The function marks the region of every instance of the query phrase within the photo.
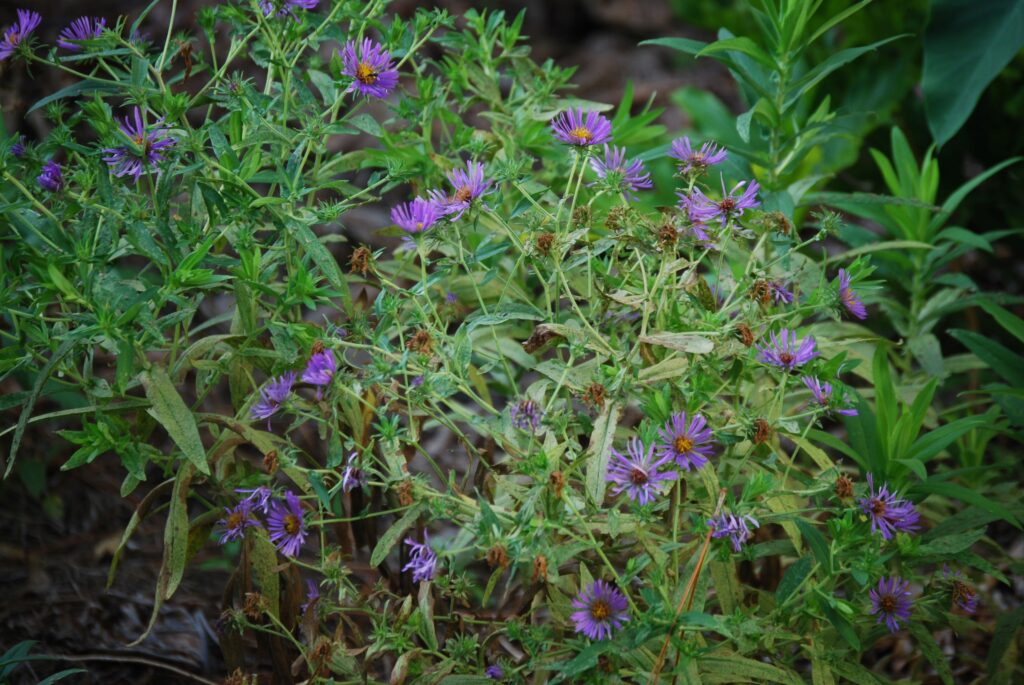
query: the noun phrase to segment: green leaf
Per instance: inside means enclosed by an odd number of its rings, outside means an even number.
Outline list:
[[[422,509],[422,504],[416,504],[410,508],[380,537],[371,554],[370,564],[375,567],[381,564],[401,537],[413,526]]]
[[[939,146],[953,137],[969,117],[984,90],[1024,45],[1024,0],[931,0],[931,16],[924,38],[924,60],[922,82],[927,122],[933,138]]]
[[[643,335],[638,338],[639,342],[650,344],[684,352],[696,354],[706,354],[712,351],[714,347],[713,341],[706,337],[690,333],[655,332],[647,335]]]
[[[116,91],[119,87],[117,84],[107,83],[87,79],[73,84],[57,91],[39,100],[31,106],[26,115],[55,101],[64,98],[75,97],[79,95]]]
[[[861,646],[857,635],[850,621],[828,604],[823,602],[821,606],[823,612],[828,620],[832,624],[843,639],[855,650],[859,653]]]
[[[593,502],[599,505],[603,502],[606,486],[606,476],[618,420],[622,407],[616,402],[607,402],[601,413],[595,421],[588,450],[586,473],[586,489]]]
[[[743,682],[764,682],[781,683],[785,685],[804,685],[803,679],[795,673],[786,669],[759,661],[743,657],[735,653],[716,652],[715,656],[707,655],[700,658],[698,664],[701,674],[710,674],[713,678],[712,682],[730,683]]]
[[[939,677],[945,685],[952,685],[954,681],[949,663],[931,632],[922,624],[915,621],[909,624],[910,631],[913,636],[918,647],[924,655],[934,666]]]
[[[296,220],[289,220],[287,224],[289,230],[334,288],[341,294],[346,313],[351,317],[354,313],[354,307],[346,278],[338,266],[337,262],[326,247],[322,244],[317,236],[306,224]]]
[[[50,685],[59,681],[71,675],[82,673],[87,673],[86,669],[78,668],[74,668],[70,669],[66,669],[53,674],[39,681],[38,685]]]
[[[1014,641],[1016,634],[1024,623],[1024,604],[1011,612],[999,614],[986,660],[988,674],[994,678],[998,671],[1004,655],[1009,647]]]
[[[944,224],[963,199],[979,185],[1005,168],[1016,163],[1024,158],[1018,156],[1006,160],[980,173],[966,182],[950,195],[930,223],[929,230],[933,232]]]
[[[776,600],[779,605],[784,604],[789,597],[797,590],[811,572],[813,565],[812,557],[804,556],[788,567],[776,590]]]
[[[989,300],[982,300],[980,306],[1002,326],[1006,330],[1023,343],[1024,343],[1024,320],[1010,312],[996,303]]]
[[[123,532],[119,543],[113,555],[108,575],[106,587],[110,588],[114,580],[120,559],[129,540],[138,526],[146,516],[160,494],[175,483],[175,479],[167,479],[152,489],[137,506]]]
[[[178,393],[163,367],[154,366],[140,374],[139,378],[152,405],[147,412],[162,425],[188,461],[203,474],[209,475],[210,471],[206,461],[206,452],[203,446],[194,417]]]
[[[747,55],[772,70],[777,69],[775,61],[751,39],[746,37],[730,37],[708,44],[694,56],[699,57],[722,52],[736,51]]]
[[[933,494],[939,495],[970,504],[996,515],[1020,529],[1021,525],[1016,516],[1008,509],[1001,504],[990,499],[971,489],[952,483],[938,480],[934,478],[925,482],[917,484],[911,488],[911,492]]]
[[[914,553],[918,556],[947,555],[954,555],[969,549],[985,535],[985,528],[976,529],[959,533],[937,538],[920,545]]]
[[[962,343],[1013,387],[1024,387],[1024,357],[1013,352],[1001,344],[991,340],[986,337],[970,331],[958,329],[948,331],[951,335]]]
[[[252,542],[250,554],[250,562],[255,579],[259,586],[260,591],[267,603],[267,612],[276,617],[280,617],[280,577],[277,569],[278,565],[278,559],[276,547],[270,540],[266,531],[260,527],[248,532],[249,538]]]
[[[787,93],[787,98],[782,108],[782,112],[785,112],[797,102],[799,98],[833,72],[863,55],[874,50],[890,42],[909,36],[911,34],[902,34],[880,40],[869,45],[841,50],[830,56],[808,72],[791,87]]]
[[[668,47],[687,54],[695,56],[699,55],[701,51],[705,49],[708,44],[700,41],[677,37],[666,37],[647,40],[640,42],[639,45],[651,45]]]
[[[991,417],[983,416],[967,416],[944,425],[921,436],[914,442],[905,456],[906,459],[918,460],[924,462],[933,457],[961,436],[973,429],[987,425],[991,425],[992,421]]]
[[[796,524],[800,531],[805,541],[819,563],[826,572],[830,571],[831,567],[831,556],[828,543],[820,531],[815,527],[803,519],[797,519]]]

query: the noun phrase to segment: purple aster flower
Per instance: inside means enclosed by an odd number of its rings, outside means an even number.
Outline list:
[[[307,579],[306,584],[307,590],[305,596],[306,601],[300,607],[300,614],[305,615],[308,609],[313,608],[314,610],[320,598],[319,586],[313,579]]]
[[[899,531],[911,533],[918,529],[920,516],[911,502],[889,492],[888,485],[884,483],[876,490],[874,486],[872,474],[868,474],[867,479],[869,490],[868,496],[860,499],[859,503],[864,514],[870,518],[872,534],[880,532],[884,540],[889,540]]]
[[[356,92],[367,97],[383,98],[398,85],[399,74],[392,64],[389,53],[381,44],[364,37],[357,50],[357,42],[349,40],[339,53],[343,63],[342,73],[352,78],[352,82],[345,92]]]
[[[494,680],[502,680],[505,674],[503,669],[500,665],[492,664],[485,669],[485,676]]]
[[[52,160],[46,162],[41,173],[36,179],[39,185],[45,189],[54,192],[58,192],[63,188],[64,184],[61,165]]]
[[[248,495],[243,501],[249,505],[254,511],[259,511],[265,515],[269,513],[269,505],[272,494],[272,489],[268,486],[265,485],[255,488],[248,489],[244,488],[236,488],[235,493],[244,494]]]
[[[4,31],[3,36],[0,40],[0,62],[10,57],[24,40],[41,24],[41,15],[33,11],[22,9],[17,10],[18,21],[10,26]]]
[[[412,548],[409,562],[403,567],[402,571],[411,570],[413,583],[435,578],[436,573],[437,559],[436,553],[429,547],[429,536],[424,530],[424,543],[417,543],[413,538],[406,538],[405,543]]]
[[[850,286],[850,278],[848,273],[844,269],[840,269],[838,274],[839,280],[839,297],[842,304],[847,311],[852,315],[861,320],[866,319],[867,313],[865,306]]]
[[[290,558],[297,557],[307,535],[306,524],[299,499],[292,491],[286,491],[285,496],[287,501],[274,500],[271,504],[271,509],[267,519],[267,525],[270,539],[281,553]]]
[[[267,419],[268,431],[270,427],[270,419],[280,408],[291,392],[296,376],[295,372],[288,372],[270,381],[260,391],[260,400],[251,408],[251,418],[256,419]]]
[[[458,298],[454,292],[450,291],[446,293],[445,299],[447,304],[453,305],[458,302]]]
[[[768,282],[769,293],[770,297],[778,303],[785,304],[791,304],[794,300],[794,296],[792,292],[786,288],[783,282],[774,280]]]
[[[25,139],[24,135],[20,135],[17,141],[10,147],[11,154],[17,158],[21,158],[25,153]]]
[[[816,403],[830,412],[847,416],[856,416],[858,413],[856,409],[851,407],[839,408],[834,408],[833,386],[829,383],[820,381],[817,377],[805,376],[801,380],[810,391]],[[846,403],[847,397],[842,399]]]
[[[623,593],[613,586],[601,580],[596,580],[589,590],[583,588],[572,604],[577,611],[570,615],[575,624],[575,632],[583,634],[593,640],[602,640],[611,637],[612,631],[619,628],[630,619],[627,599]]]
[[[951,600],[954,608],[958,607],[966,613],[973,614],[977,612],[978,598],[976,591],[963,581],[963,574],[958,570],[951,570],[945,563],[943,566],[943,578],[952,582],[950,588]]]
[[[404,230],[411,233],[418,233],[428,230],[443,215],[443,211],[433,202],[417,197],[411,201],[392,208],[391,213],[391,221]]]
[[[687,424],[687,413],[683,411],[673,415],[658,432],[661,442],[656,445],[659,456],[674,458],[679,467],[685,470],[698,469],[706,464],[713,451],[712,445],[713,435],[711,429],[707,427],[707,421],[701,414],[695,413]]]
[[[260,527],[259,522],[253,517],[251,504],[248,500],[244,500],[233,508],[225,507],[225,517],[218,521],[218,525],[224,526],[218,543],[222,545],[230,541],[243,539],[246,528],[255,527]]]
[[[878,615],[877,623],[885,623],[891,633],[897,633],[900,629],[899,621],[909,621],[912,604],[909,582],[895,576],[887,578],[880,578],[877,587],[870,590],[869,594],[872,604],[871,614]]]
[[[770,335],[770,344],[763,346],[758,345],[757,348],[760,352],[759,359],[762,363],[773,365],[789,371],[805,364],[818,355],[814,338],[809,336],[798,343],[796,332],[788,329],[781,329],[777,336],[773,331]]]
[[[640,438],[634,437],[627,444],[627,456],[612,448],[611,453],[612,457],[605,480],[616,483],[612,493],[618,495],[625,491],[631,499],[642,506],[651,503],[662,490],[658,482],[676,479],[677,475],[674,471],[663,473],[658,470],[673,460],[671,454],[654,458],[654,444],[645,449]]]
[[[359,466],[357,462],[358,457],[358,453],[353,451],[349,456],[342,474],[342,490],[347,493],[357,487],[364,487],[368,481],[365,473]]]
[[[300,21],[298,17],[295,13],[295,9],[311,10],[317,7],[319,0],[259,0],[259,6],[264,15],[268,17],[275,13],[275,8],[277,16],[282,16],[291,15],[296,21]]]
[[[691,195],[686,199],[688,213],[692,221],[703,223],[718,219],[723,227],[731,220],[740,217],[746,209],[750,209],[760,206],[760,202],[756,198],[760,185],[755,181],[751,181],[745,190],[741,190],[746,182],[740,182],[730,191],[726,193],[723,180],[723,198],[717,201],[710,199],[699,188],[694,188]]]
[[[605,143],[612,140],[611,121],[594,111],[584,112],[582,108],[559,113],[551,122],[552,129],[555,136],[559,141],[572,145],[583,147]]]
[[[687,136],[673,140],[669,156],[680,161],[680,172],[685,175],[690,174],[699,175],[704,173],[708,167],[719,164],[725,161],[727,157],[727,151],[710,141],[704,142],[699,149],[694,150]]]
[[[140,108],[134,107],[131,115],[125,117],[120,125],[120,132],[131,141],[132,147],[122,146],[104,149],[104,161],[108,163],[116,177],[131,175],[137,183],[144,171],[159,172],[159,163],[164,160],[163,152],[177,143],[175,138],[167,136],[159,120],[152,129],[147,131]]]
[[[535,432],[538,428],[543,417],[543,411],[533,400],[527,399],[523,399],[515,404],[509,406],[509,411],[510,421],[513,426],[525,431]]]
[[[469,209],[473,201],[485,194],[493,184],[493,180],[485,178],[485,165],[471,160],[467,164],[466,170],[458,169],[452,170],[446,175],[455,192],[450,196],[446,196],[441,190],[428,190],[428,195],[439,211],[446,215],[451,216],[451,220],[456,221]]]
[[[625,148],[604,145],[604,160],[596,157],[590,160],[591,167],[600,178],[616,188],[622,191],[625,197],[631,200],[636,200],[635,192],[641,189],[648,189],[653,187],[650,174],[646,172],[642,162],[638,160],[627,160]]]
[[[740,516],[730,513],[722,512],[717,516],[707,520],[707,524],[712,528],[712,537],[716,538],[729,537],[734,552],[740,552],[743,546],[752,535],[751,528],[755,529],[759,527],[759,522],[749,514]]]
[[[318,386],[317,393],[318,401],[322,396],[322,386],[329,385],[336,370],[336,361],[332,350],[326,349],[311,356],[306,368],[303,372],[301,379],[303,382]]]
[[[105,18],[94,18],[83,16],[71,22],[71,24],[62,30],[57,40],[57,45],[69,51],[77,52],[82,49],[81,42],[98,38],[101,34],[106,25]]]

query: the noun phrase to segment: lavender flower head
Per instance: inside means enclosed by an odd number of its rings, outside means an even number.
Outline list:
[[[0,61],[5,60],[11,56],[21,44],[41,23],[41,15],[33,11],[22,9],[17,10],[18,21],[6,28],[0,41]]]
[[[768,281],[769,296],[777,302],[775,303],[790,304],[794,301],[794,296],[792,292],[786,288],[783,282],[775,280]]]
[[[684,411],[674,414],[658,432],[661,441],[656,446],[659,456],[673,458],[683,470],[698,469],[706,464],[713,451],[712,443],[713,435],[704,416],[698,413],[694,414],[687,423],[688,414]]]
[[[300,614],[305,615],[307,611],[311,608],[315,609],[319,601],[320,597],[319,585],[313,579],[307,579],[306,582],[307,589],[305,597],[306,601],[300,606]]]
[[[515,427],[525,431],[536,432],[543,417],[543,411],[533,400],[527,399],[523,399],[509,407],[509,413],[511,424]]]
[[[683,175],[701,175],[711,166],[719,164],[725,161],[727,157],[727,151],[710,141],[704,142],[699,149],[694,150],[687,136],[673,140],[669,156],[680,161],[679,170]]]
[[[779,367],[787,371],[791,371],[805,364],[818,355],[814,338],[809,336],[798,342],[796,331],[782,328],[777,336],[773,331],[770,335],[770,344],[762,346],[758,345],[759,355],[759,360],[763,363]]]
[[[271,488],[266,485],[251,489],[241,488],[237,488],[235,492],[241,494],[246,494],[247,496],[243,502],[247,503],[253,510],[259,511],[265,515],[269,513],[269,506],[271,497],[273,493]]]
[[[289,15],[299,22],[299,18],[295,13],[295,9],[311,10],[317,7],[319,0],[259,0],[259,6],[264,15],[268,17],[276,11],[277,16],[284,16]]]
[[[870,590],[869,594],[872,604],[871,615],[878,615],[877,624],[885,623],[891,633],[897,633],[900,629],[899,621],[909,621],[912,605],[909,582],[897,577],[880,578],[877,587]]]
[[[411,201],[394,207],[391,211],[391,219],[393,223],[409,233],[418,233],[429,230],[444,213],[434,202],[417,197]]]
[[[270,381],[260,391],[260,400],[251,408],[251,418],[255,419],[267,419],[268,431],[270,427],[270,419],[280,408],[290,394],[296,377],[295,372],[288,372]]]
[[[717,516],[707,520],[707,524],[712,528],[712,537],[716,538],[729,537],[734,552],[740,552],[743,546],[752,535],[751,527],[755,529],[759,527],[759,522],[749,514],[740,516],[730,513],[722,512]]]
[[[604,160],[596,157],[590,160],[590,165],[598,177],[622,192],[625,197],[630,200],[636,200],[636,192],[642,189],[648,189],[653,187],[650,174],[646,172],[643,163],[639,160],[627,160],[625,148],[604,145]]]
[[[245,536],[245,528],[260,527],[259,522],[253,517],[251,504],[248,500],[244,500],[233,508],[225,507],[225,517],[218,521],[218,525],[224,526],[218,543],[222,545],[230,541],[241,539]]]
[[[357,487],[364,487],[368,481],[365,473],[359,466],[357,462],[358,458],[358,452],[353,451],[349,456],[342,474],[342,480],[341,482],[343,491],[347,493]]]
[[[967,614],[976,614],[979,599],[975,590],[962,580],[963,574],[958,570],[951,570],[945,563],[943,566],[943,578],[947,580],[951,581],[950,590],[951,601],[954,607],[958,607]]]
[[[612,129],[610,120],[594,111],[584,112],[582,108],[559,113],[552,121],[551,124],[554,135],[559,141],[575,146],[584,147],[606,143],[612,140]]]
[[[723,198],[717,201],[710,199],[698,188],[694,188],[691,195],[687,199],[687,210],[692,222],[694,220],[700,223],[705,223],[718,219],[723,228],[730,220],[735,219],[742,215],[745,210],[760,207],[760,202],[756,199],[759,185],[756,181],[751,181],[744,190],[745,181],[740,182],[727,193],[723,182],[722,192]]]
[[[577,611],[571,615],[577,633],[581,633],[593,640],[602,640],[611,637],[612,631],[619,628],[630,619],[627,600],[624,594],[613,586],[601,580],[596,580],[589,589],[582,589],[572,604]]]
[[[815,402],[830,413],[834,413],[847,416],[856,416],[858,413],[856,409],[851,407],[837,408],[835,406],[836,399],[833,395],[833,387],[830,383],[820,381],[818,378],[810,376],[804,376],[801,380],[811,393]],[[842,402],[846,402],[845,396]]]
[[[844,308],[853,316],[862,320],[867,318],[867,312],[865,306],[850,286],[850,278],[848,273],[844,269],[840,269],[838,273],[839,283],[839,298]]]
[[[271,509],[267,519],[267,525],[270,539],[281,553],[290,558],[297,557],[307,534],[305,518],[299,499],[293,492],[287,491],[285,495],[286,501],[274,500],[271,504]]]
[[[496,680],[502,680],[505,674],[503,669],[500,665],[496,664],[492,664],[485,669],[485,676],[491,679]]]
[[[10,151],[13,156],[17,158],[21,158],[25,153],[25,139],[24,135],[20,135],[15,143],[11,146]]]
[[[82,50],[81,42],[98,38],[107,24],[105,18],[95,18],[84,16],[71,22],[71,24],[62,30],[57,40],[57,45],[71,52],[78,52]]]
[[[434,578],[436,574],[437,558],[436,553],[429,547],[429,536],[424,530],[424,543],[419,543],[411,538],[406,538],[405,543],[412,548],[409,562],[403,567],[401,571],[412,570],[412,582],[428,581]]]
[[[469,160],[465,171],[459,168],[452,170],[446,175],[455,192],[449,197],[439,190],[429,190],[428,195],[439,211],[446,215],[450,216],[452,221],[458,220],[471,206],[473,201],[485,194],[493,184],[493,180],[486,178],[485,173],[486,169],[484,164]]]
[[[918,529],[920,516],[911,502],[889,492],[888,485],[884,483],[876,490],[873,481],[873,474],[868,474],[867,478],[869,490],[868,496],[858,500],[863,513],[871,519],[871,533],[880,533],[884,540],[890,540],[899,531],[911,533]]]
[[[616,484],[612,491],[615,496],[625,491],[632,500],[643,506],[653,502],[663,489],[659,482],[677,479],[677,474],[673,471],[661,473],[660,469],[673,460],[671,455],[664,455],[654,458],[654,444],[645,449],[640,438],[634,437],[628,442],[626,455],[612,448],[606,480]]]
[[[342,73],[354,79],[345,92],[356,92],[367,97],[383,98],[398,85],[399,73],[393,65],[388,51],[381,44],[365,37],[358,46],[355,41],[348,41],[339,54],[343,62]]]
[[[311,356],[301,378],[303,382],[318,386],[317,395],[318,401],[322,396],[322,387],[330,384],[336,369],[336,361],[332,350],[327,349],[316,353]]]
[[[131,175],[136,183],[145,171],[158,172],[160,162],[164,160],[164,151],[176,144],[176,139],[165,135],[166,131],[158,121],[153,129],[147,131],[140,108],[134,107],[131,116],[123,118],[120,128],[121,133],[131,141],[132,147],[122,146],[104,149],[104,160],[111,168],[116,177]]]
[[[36,179],[39,185],[45,189],[54,192],[60,191],[64,186],[64,182],[61,165],[52,160],[46,162],[41,173]]]

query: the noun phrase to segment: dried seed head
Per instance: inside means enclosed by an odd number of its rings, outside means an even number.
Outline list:
[[[350,258],[350,273],[359,273],[364,276],[368,273],[372,259],[372,252],[367,246],[360,246],[354,250]]]
[[[263,462],[264,468],[268,474],[273,475],[277,471],[279,466],[278,453],[276,450],[271,450],[264,455]]]
[[[429,333],[424,329],[419,330],[407,341],[406,346],[410,351],[418,352],[424,354],[431,354],[433,347],[433,342]]]
[[[678,232],[676,228],[673,224],[666,222],[660,226],[657,232],[657,240],[662,249],[668,250],[676,245],[678,238]]]
[[[754,341],[754,334],[748,325],[741,323],[737,325],[736,330],[742,342],[745,347],[751,347]]]
[[[847,499],[853,497],[853,480],[848,477],[844,474],[842,474],[835,480],[834,492],[837,498],[842,499]]]
[[[597,408],[603,408],[606,396],[606,387],[599,383],[595,382],[589,385],[585,391],[582,398],[584,403],[589,404]]]
[[[539,581],[547,583],[548,563],[546,557],[543,555],[537,555],[533,561],[533,574],[531,580],[535,582]]]
[[[313,343],[311,350],[310,356],[322,353],[326,349],[322,340],[318,340]]]
[[[504,568],[509,565],[509,560],[505,547],[499,543],[490,548],[486,555],[486,560],[491,569],[499,567]]]
[[[771,288],[769,282],[763,279],[759,279],[754,282],[750,292],[750,297],[755,300],[766,306],[770,303],[771,295]]]
[[[258,676],[254,675],[247,675],[240,666],[224,679],[223,685],[255,685],[258,681]]]
[[[317,676],[326,676],[333,656],[334,648],[333,644],[330,639],[324,636],[320,636],[312,650],[310,650],[309,655],[310,663],[314,671]]]
[[[605,225],[609,230],[613,230],[621,228],[624,226],[628,217],[628,211],[626,207],[619,205],[610,210],[606,218]]]
[[[545,256],[549,254],[554,244],[555,236],[553,233],[545,232],[536,236],[535,241],[535,245],[537,252]]]
[[[412,482],[409,479],[401,482],[398,487],[398,496],[400,505],[404,507],[410,506],[414,503]]]
[[[251,621],[256,622],[261,618],[266,606],[266,602],[260,593],[256,592],[250,592],[245,594],[243,608],[243,612]]]
[[[792,229],[792,225],[788,218],[782,212],[776,211],[765,213],[763,221],[766,227],[772,231],[788,235]]]
[[[588,226],[592,219],[591,210],[588,205],[583,205],[575,208],[572,219],[573,225],[578,227],[583,226]]]
[[[549,477],[549,484],[556,499],[560,499],[565,485],[565,479],[564,474],[560,471],[556,470],[551,473]]]
[[[756,445],[762,444],[768,441],[772,432],[770,425],[766,419],[762,418],[757,418],[754,422],[754,430],[753,443]]]

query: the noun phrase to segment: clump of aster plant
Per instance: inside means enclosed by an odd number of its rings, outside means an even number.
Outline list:
[[[131,142],[131,146],[121,146],[104,149],[104,160],[111,168],[112,173],[117,177],[132,176],[136,184],[144,172],[159,172],[159,165],[164,159],[164,152],[176,144],[176,139],[166,135],[166,131],[159,122],[149,130],[144,123],[142,113],[139,107],[134,107],[131,114],[123,119],[119,125],[121,133]]]
[[[20,8],[17,12],[18,20],[4,31],[0,44],[0,61],[7,60],[41,23],[42,19],[40,13]]]
[[[698,176],[704,174],[709,167],[722,163],[727,159],[727,153],[725,149],[718,146],[713,141],[706,141],[697,149],[693,148],[688,137],[684,136],[672,141],[669,156],[679,161],[679,172],[685,176]]]
[[[909,582],[898,577],[894,576],[880,578],[877,586],[869,591],[872,606],[870,614],[877,615],[876,624],[884,623],[892,634],[900,630],[900,621],[909,621],[912,607],[911,593],[909,589]]]
[[[405,571],[412,571],[412,582],[429,581],[435,577],[437,570],[437,555],[431,548],[429,544],[429,535],[424,530],[424,541],[420,543],[411,538],[406,538],[405,543],[411,547],[410,561],[401,569]]]
[[[582,589],[572,603],[573,608],[578,609],[570,616],[575,625],[575,632],[582,634],[593,640],[602,640],[610,638],[613,632],[630,620],[628,601],[624,594],[616,588],[602,580],[597,580],[588,589]]]
[[[613,447],[606,477],[609,482],[616,483],[611,492],[616,495],[626,492],[633,501],[642,506],[652,503],[662,491],[663,486],[659,483],[676,479],[677,473],[670,471],[661,471],[665,466],[673,461],[673,454],[663,454],[655,459],[655,444],[645,448],[640,438],[634,437],[627,443],[627,454],[623,454]]]
[[[101,34],[106,25],[106,19],[84,16],[74,20],[62,30],[56,42],[58,46],[71,52],[78,52],[82,50],[81,42],[98,38]]]
[[[781,329],[778,334],[771,332],[770,337],[770,343],[763,346],[757,346],[759,353],[759,360],[763,363],[778,367],[787,371],[791,371],[802,366],[818,355],[814,338],[809,336],[799,342],[796,332],[788,329]]]
[[[713,451],[713,433],[707,425],[707,420],[702,414],[696,413],[689,417],[686,411],[675,413],[658,432],[660,440],[655,446],[659,456],[674,459],[680,468],[684,470],[699,469],[707,463]]]
[[[880,533],[884,540],[889,540],[898,532],[913,532],[918,529],[920,516],[912,503],[889,491],[889,485],[884,483],[876,489],[873,482],[873,474],[868,474],[867,479],[869,491],[866,497],[860,499],[859,503],[862,511],[870,520],[872,534]]]
[[[717,538],[729,537],[733,551],[739,553],[746,542],[752,535],[751,528],[755,529],[759,527],[759,522],[752,516],[748,514],[738,516],[732,513],[722,512],[706,521],[712,532],[712,537]]]
[[[348,41],[339,54],[342,60],[342,73],[353,80],[345,92],[353,92],[367,97],[384,98],[397,86],[399,78],[398,71],[393,65],[388,51],[379,43],[368,38],[364,38],[359,44],[352,40]]]
[[[579,147],[585,147],[607,143],[612,140],[612,126],[610,120],[596,112],[584,112],[582,108],[559,113],[551,123],[552,130],[556,139],[562,142]]]
[[[292,491],[286,491],[285,496],[285,501],[275,500],[271,503],[270,512],[267,519],[267,527],[270,539],[281,553],[288,557],[293,558],[298,556],[307,535],[306,522],[299,498]]]

